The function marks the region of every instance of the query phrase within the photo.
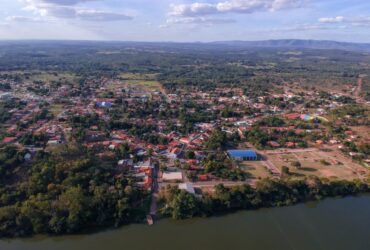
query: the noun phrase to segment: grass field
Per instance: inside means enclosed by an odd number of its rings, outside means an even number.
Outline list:
[[[142,74],[126,73],[121,73],[119,77],[123,80],[155,80],[157,74]]]
[[[364,171],[367,172],[363,167],[354,162],[350,159],[344,156],[338,151],[323,152],[318,150],[314,152],[298,152],[292,153],[274,154],[268,155],[269,160],[277,167],[281,169],[283,165],[284,166],[288,167],[293,176],[299,177],[313,175],[320,177],[327,178],[333,178],[353,180],[354,179],[359,178]],[[301,165],[301,167],[297,168],[291,165],[294,162],[299,162]]]
[[[133,85],[144,88],[144,89],[154,91],[159,91],[161,86],[159,82],[158,81],[140,80],[129,80],[124,82],[128,83],[126,84]]]
[[[44,72],[39,72],[41,73],[36,73],[32,75],[31,74],[30,80],[38,81],[36,80],[47,82],[60,80],[60,79],[64,80],[73,81],[75,78],[75,76],[71,74],[67,73],[58,73],[57,75],[55,74]]]
[[[265,178],[272,177],[272,176],[267,169],[264,164],[260,161],[243,161],[245,162],[241,162],[239,165],[241,168],[243,170],[249,174],[250,174],[253,179],[261,179]]]
[[[133,85],[139,87],[140,87],[146,90],[153,91],[160,91],[161,87],[161,85],[158,81],[154,80],[156,79],[156,74],[141,74],[125,73],[120,75],[120,79],[121,79],[123,84]]]
[[[52,104],[49,109],[49,110],[54,116],[58,116],[63,110],[63,105],[61,104]]]

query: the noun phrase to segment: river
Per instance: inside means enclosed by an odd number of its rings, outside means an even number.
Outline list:
[[[362,196],[337,199],[329,199],[319,202],[302,204],[290,207],[263,209],[256,211],[246,211],[224,216],[202,219],[195,219],[184,221],[175,221],[167,219],[157,222],[154,226],[138,225],[125,226],[119,229],[86,235],[55,237],[46,237],[42,236],[25,239],[0,240],[0,250],[150,250],[248,250],[287,250],[291,249],[304,250],[370,250],[370,196]]]

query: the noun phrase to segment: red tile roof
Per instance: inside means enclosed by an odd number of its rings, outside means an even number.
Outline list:
[[[3,143],[11,143],[16,141],[18,139],[15,137],[7,137],[3,139]]]

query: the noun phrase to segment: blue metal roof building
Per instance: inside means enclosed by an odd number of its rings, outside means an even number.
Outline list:
[[[237,160],[254,161],[258,160],[258,154],[253,150],[228,150],[228,155],[232,158]]]
[[[110,108],[114,105],[112,103],[108,102],[96,102],[96,106],[99,108]]]

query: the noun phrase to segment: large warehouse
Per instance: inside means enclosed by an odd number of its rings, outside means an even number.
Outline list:
[[[250,161],[254,161],[258,160],[258,154],[253,150],[228,150],[228,154],[230,158],[237,160]]]

